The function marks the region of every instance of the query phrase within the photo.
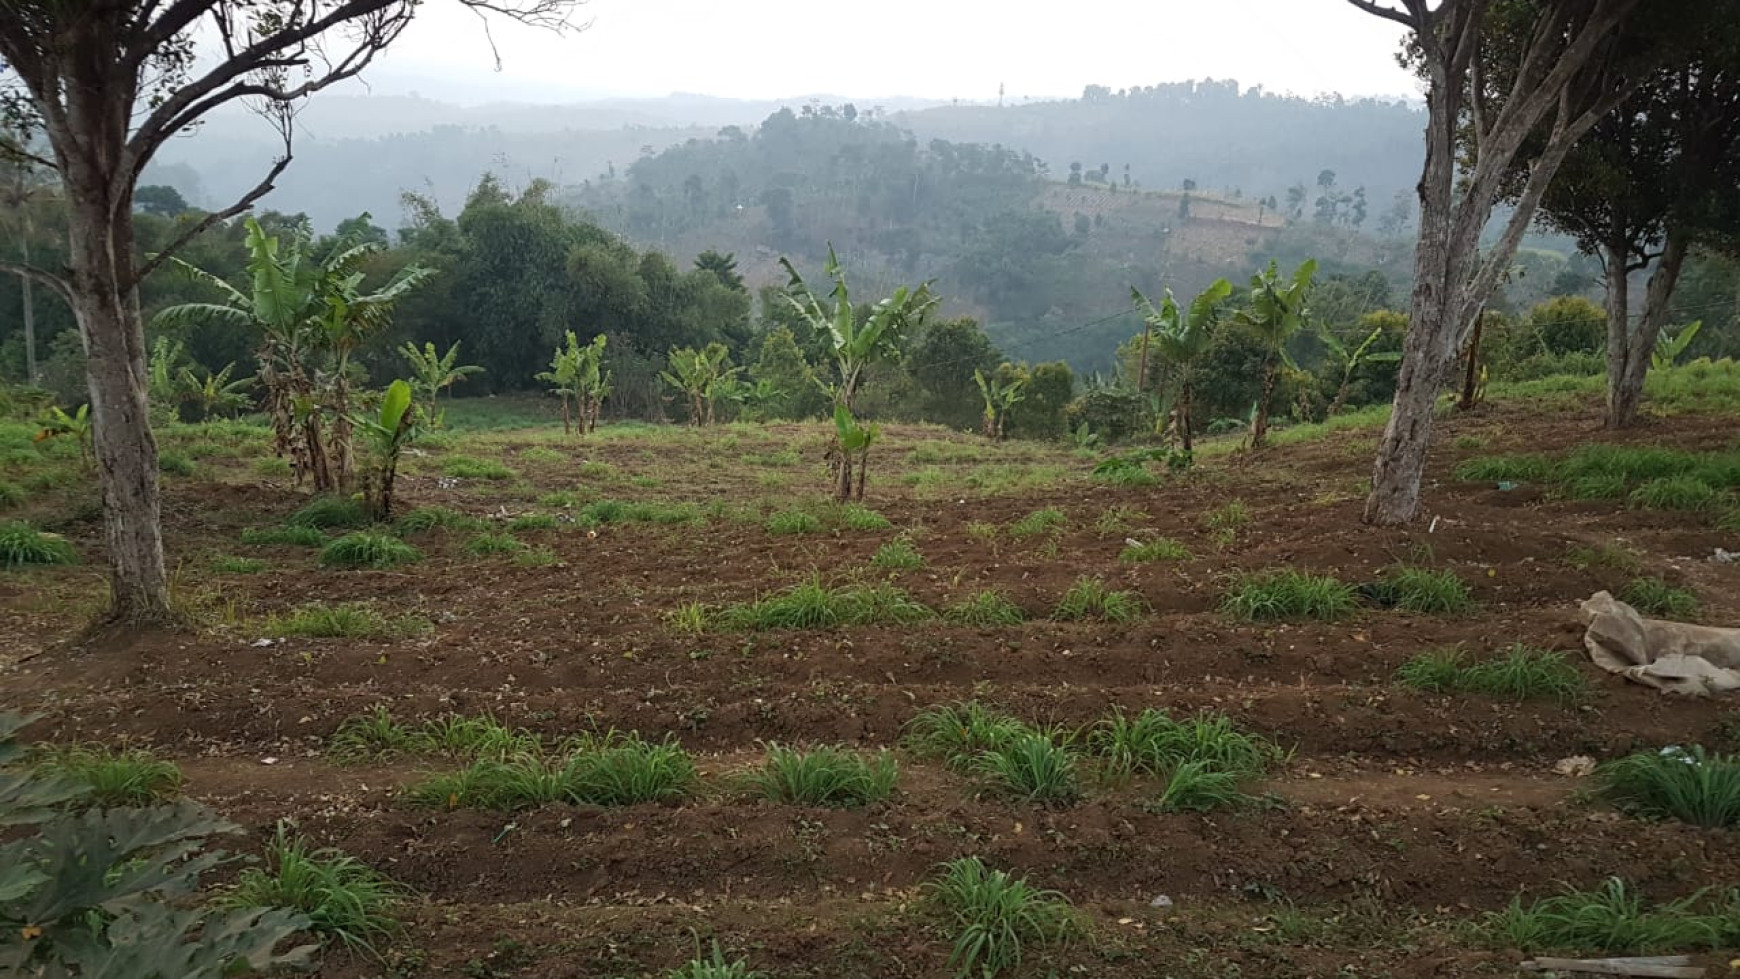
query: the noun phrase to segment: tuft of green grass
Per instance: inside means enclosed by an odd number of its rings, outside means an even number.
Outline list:
[[[728,628],[750,631],[777,629],[811,629],[853,625],[910,624],[934,618],[934,612],[910,597],[904,590],[887,583],[870,586],[857,585],[829,588],[813,578],[787,590],[746,603],[735,603],[720,610],[719,621]]]
[[[1001,750],[1024,736],[1037,733],[1035,729],[1020,720],[975,701],[965,701],[928,708],[918,713],[905,727],[902,741],[908,750],[921,757],[940,760],[956,771],[966,770],[981,753]]]
[[[1448,693],[1463,689],[1464,673],[1467,668],[1465,652],[1460,646],[1450,646],[1420,653],[1398,668],[1396,675],[1399,682],[1413,689],[1429,693]]]
[[[542,446],[534,446],[520,451],[517,456],[521,461],[537,464],[559,464],[568,461],[569,457],[564,453],[554,449]]]
[[[210,568],[214,573],[223,574],[254,574],[259,573],[267,569],[268,563],[262,559],[227,555],[222,555],[213,558],[210,564]]]
[[[1087,732],[1087,749],[1102,759],[1108,775],[1121,780],[1136,775],[1164,776],[1186,765],[1200,763],[1208,771],[1227,772],[1242,780],[1261,776],[1286,755],[1283,750],[1268,739],[1242,730],[1225,714],[1209,712],[1181,721],[1162,710],[1147,709],[1132,717],[1117,709]]]
[[[1488,914],[1483,929],[1498,943],[1527,952],[1554,951],[1618,954],[1653,954],[1718,948],[1733,938],[1734,927],[1731,915],[1738,895],[1731,889],[1718,904],[1705,892],[1665,904],[1651,905],[1618,878],[1611,878],[1595,891],[1568,889],[1556,895],[1525,902],[1519,895],[1502,911]]]
[[[78,555],[72,544],[60,535],[43,532],[27,524],[19,522],[0,522],[0,568],[13,569],[29,565],[63,565],[77,563]]]
[[[219,898],[219,905],[231,907],[287,907],[308,917],[310,931],[325,938],[336,939],[348,947],[372,951],[374,942],[395,932],[399,924],[391,915],[402,894],[402,888],[358,860],[333,848],[316,848],[302,838],[288,835],[282,822],[266,851],[265,866],[242,869],[233,889]]]
[[[982,752],[970,762],[969,769],[987,779],[998,790],[1026,801],[1047,805],[1070,805],[1082,795],[1077,774],[1078,764],[1075,755],[1046,733],[1030,731],[1018,735],[1002,744]]]
[[[1642,563],[1637,554],[1624,546],[1612,543],[1583,545],[1573,544],[1567,548],[1565,559],[1567,565],[1579,571],[1590,571],[1599,569],[1634,575],[1641,571]]]
[[[702,519],[701,510],[694,505],[685,503],[673,504],[649,502],[628,502],[613,500],[600,500],[584,505],[576,516],[577,523],[589,527],[628,523],[672,524],[693,523]]]
[[[1110,536],[1127,533],[1143,522],[1149,519],[1149,515],[1144,511],[1131,505],[1117,505],[1105,509],[1096,520],[1095,525],[1096,532],[1102,536]]]
[[[1703,511],[1711,508],[1718,500],[1717,490],[1696,476],[1683,475],[1658,478],[1644,483],[1631,492],[1627,498],[1629,505],[1635,508],[1682,511]]]
[[[1455,468],[1454,477],[1461,482],[1545,482],[1555,474],[1555,467],[1552,461],[1540,454],[1509,455],[1478,457],[1464,461]]]
[[[316,498],[285,520],[286,526],[326,529],[348,529],[366,527],[371,521],[361,502],[349,498],[333,496],[325,496]]]
[[[1109,589],[1101,579],[1084,577],[1077,580],[1065,593],[1054,610],[1052,618],[1057,621],[1079,621],[1093,619],[1116,623],[1130,622],[1140,616],[1145,607],[1141,598],[1135,592]]]
[[[88,745],[47,750],[35,761],[34,768],[39,775],[63,777],[78,783],[88,790],[87,801],[99,807],[141,806],[171,798],[179,794],[183,778],[177,766],[144,750],[115,750],[104,746]]]
[[[1248,525],[1252,518],[1248,507],[1242,500],[1234,499],[1220,507],[1205,513],[1202,519],[1204,525],[1210,532],[1234,535]]]
[[[289,460],[275,456],[269,456],[254,460],[252,467],[255,474],[263,478],[288,478],[293,475],[293,467]]]
[[[1352,615],[1358,608],[1357,592],[1353,587],[1330,576],[1315,575],[1291,569],[1283,569],[1242,577],[1221,602],[1223,610],[1236,618],[1254,622],[1304,620],[1334,621]]]
[[[706,631],[711,618],[710,611],[706,605],[698,601],[685,603],[665,614],[664,619],[666,625],[674,631],[689,635],[698,635]]]
[[[1466,584],[1451,570],[1434,570],[1413,566],[1403,566],[1390,571],[1378,585],[1386,602],[1401,610],[1424,614],[1454,614],[1469,611],[1474,604]]]
[[[333,605],[317,602],[297,607],[284,616],[270,618],[263,629],[270,635],[315,638],[390,639],[420,634],[433,628],[427,619],[411,615],[387,618],[366,604],[348,603]]]
[[[1559,494],[1569,499],[1583,501],[1625,499],[1630,485],[1622,474],[1606,472],[1586,472],[1566,478],[1557,490]]]
[[[508,524],[508,531],[515,532],[554,529],[559,524],[554,514],[528,513],[514,517]]]
[[[665,979],[765,979],[765,973],[751,971],[746,959],[727,960],[716,939],[712,946],[712,955],[708,958],[695,957],[678,968],[666,971]]]
[[[1064,527],[1067,523],[1067,518],[1062,510],[1055,508],[1045,508],[1030,513],[1009,525],[1008,533],[1011,537],[1024,538],[1035,536]]]
[[[944,617],[947,621],[962,625],[983,628],[1018,625],[1025,621],[1025,612],[995,589],[987,589],[977,592],[945,610]]]
[[[513,562],[515,566],[526,568],[540,568],[552,566],[559,563],[560,559],[557,553],[549,548],[537,547],[522,551],[514,555]]]
[[[482,521],[446,507],[432,506],[417,508],[394,519],[394,529],[405,536],[435,530],[475,530],[484,525]]]
[[[634,736],[611,736],[598,743],[586,745],[566,758],[553,758],[530,752],[498,758],[483,757],[458,772],[436,776],[413,787],[407,795],[414,804],[437,807],[518,810],[559,802],[582,805],[622,806],[680,798],[690,793],[697,776],[692,758],[674,742],[651,743]]]
[[[823,529],[823,522],[815,514],[801,510],[787,510],[774,513],[768,517],[764,527],[769,534],[792,535],[820,533]]]
[[[455,758],[507,757],[539,752],[542,746],[538,737],[529,731],[508,727],[489,714],[479,716],[450,715],[430,720],[413,732],[410,749],[418,753],[443,755]]]
[[[998,525],[988,522],[976,521],[965,524],[965,532],[969,538],[981,543],[994,544],[1000,532]]]
[[[580,494],[570,490],[560,490],[541,494],[536,501],[540,506],[558,508],[573,508],[582,505],[583,500]]]
[[[161,473],[185,477],[194,475],[198,469],[194,460],[187,455],[175,452],[160,452],[158,460],[158,468]]]
[[[355,531],[334,539],[325,545],[320,552],[319,562],[323,567],[378,568],[390,568],[422,559],[421,552],[394,535],[383,531]]]
[[[346,719],[326,741],[326,749],[334,756],[345,759],[378,759],[416,751],[420,743],[416,732],[407,728],[394,718],[386,707],[376,707],[371,713]]]
[[[753,777],[753,784],[769,799],[790,804],[842,808],[855,808],[886,800],[892,794],[898,779],[898,766],[893,756],[884,750],[869,758],[838,747],[818,747],[806,752],[770,743],[762,769]]]
[[[873,567],[889,570],[914,570],[924,567],[925,559],[908,538],[901,537],[883,544],[872,556],[870,563]]]
[[[1600,796],[1623,810],[1648,818],[1671,818],[1705,828],[1726,828],[1740,826],[1740,759],[1706,752],[1702,745],[1689,748],[1673,747],[1629,756],[1602,767]]]
[[[1144,543],[1130,543],[1119,553],[1119,560],[1124,563],[1149,563],[1163,561],[1189,560],[1192,556],[1191,552],[1182,544],[1170,538],[1159,537]]]
[[[1080,921],[1066,899],[1057,892],[1035,888],[1024,879],[988,869],[978,857],[967,857],[942,864],[938,877],[924,884],[925,900],[951,918],[956,934],[948,964],[960,977],[975,976],[988,979],[1020,965],[1026,948],[1063,945],[1081,931]]]
[[[1240,789],[1247,777],[1244,773],[1218,768],[1208,761],[1188,761],[1180,764],[1171,771],[1154,808],[1162,812],[1203,812],[1247,806],[1257,802],[1256,798],[1245,793]]]
[[[320,529],[310,526],[283,526],[281,527],[247,528],[242,531],[240,541],[243,545],[258,546],[281,546],[322,547],[328,539]]]
[[[472,536],[465,544],[466,553],[476,556],[490,556],[508,554],[519,554],[527,549],[527,545],[510,534],[503,532],[486,531]]]
[[[1618,598],[1644,615],[1656,618],[1685,621],[1697,620],[1701,610],[1701,605],[1696,595],[1689,590],[1673,586],[1663,579],[1654,577],[1639,577],[1631,580],[1621,591]]]
[[[853,531],[878,531],[892,529],[892,524],[885,516],[859,503],[850,503],[838,507],[833,517],[841,528]]]
[[[475,479],[498,481],[512,479],[517,475],[513,470],[498,460],[482,460],[471,457],[458,456],[447,459],[443,470],[446,476],[454,478]]]
[[[0,479],[0,509],[7,509],[16,507],[21,505],[27,500],[29,495],[25,489],[16,483]]]
[[[1541,699],[1573,700],[1581,696],[1586,688],[1586,681],[1579,669],[1562,654],[1517,644],[1510,647],[1501,655],[1484,661],[1468,663],[1459,648],[1432,650],[1416,656],[1397,671],[1397,680],[1413,688],[1428,692],[1478,693],[1518,701]]]

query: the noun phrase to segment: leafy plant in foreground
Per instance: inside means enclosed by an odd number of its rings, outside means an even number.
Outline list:
[[[1706,752],[1702,745],[1689,748],[1670,748],[1654,753],[1638,753],[1605,766],[1600,773],[1602,781],[1601,796],[1623,809],[1649,817],[1672,818],[1706,828],[1740,827],[1740,759]]]
[[[1568,888],[1560,894],[1527,902],[1518,896],[1505,910],[1488,915],[1484,929],[1503,944],[1526,951],[1558,950],[1613,954],[1647,954],[1717,948],[1733,937],[1733,925],[1730,916],[1736,895],[1731,892],[1723,906],[1714,906],[1705,892],[1661,905],[1651,905],[1619,878],[1609,878],[1597,891],[1582,891]]]
[[[161,759],[144,750],[120,750],[93,745],[69,747],[45,752],[35,761],[34,770],[41,776],[64,778],[82,786],[85,799],[94,805],[106,807],[143,805],[172,798],[180,792],[182,775],[174,763]]]
[[[766,797],[777,801],[801,805],[837,807],[858,807],[887,799],[895,787],[898,777],[898,767],[893,755],[882,751],[870,759],[838,747],[821,747],[803,751],[775,744],[769,745],[764,765],[752,781]]]
[[[1329,576],[1315,575],[1290,569],[1245,576],[1223,598],[1222,608],[1230,615],[1248,621],[1320,620],[1331,621],[1352,615],[1358,606],[1355,588]]]
[[[1026,732],[982,753],[970,763],[973,770],[988,779],[998,789],[1027,801],[1048,805],[1069,805],[1081,797],[1077,773],[1077,760],[1069,750],[1044,732]]]
[[[978,857],[968,857],[942,864],[939,876],[923,885],[927,900],[950,917],[957,931],[949,962],[959,977],[992,977],[1020,964],[1027,945],[1043,947],[1064,943],[1080,931],[1080,925],[1070,904],[1058,892],[1034,888],[1024,879],[988,869]]]
[[[906,724],[903,743],[918,756],[943,760],[951,768],[962,771],[982,752],[999,750],[1026,735],[1036,733],[1033,728],[1020,720],[975,701],[966,701],[926,708]]]
[[[1099,619],[1107,622],[1120,623],[1132,621],[1141,615],[1144,605],[1140,597],[1131,591],[1109,589],[1101,579],[1085,577],[1077,580],[1061,598],[1052,616],[1056,621],[1079,621],[1089,619]]]
[[[219,899],[222,907],[287,907],[306,916],[310,932],[336,939],[349,947],[373,950],[373,942],[394,932],[399,924],[390,914],[402,890],[391,881],[356,859],[332,848],[315,848],[299,837],[290,836],[281,822],[266,849],[266,866],[243,869],[233,889]]]
[[[977,592],[945,610],[944,618],[956,624],[982,628],[1019,625],[1025,620],[1025,613],[1022,609],[996,590],[988,589]]]
[[[27,524],[18,522],[0,522],[0,568],[12,569],[29,565],[45,565],[72,564],[77,562],[77,552],[69,542],[58,535],[42,532]]]
[[[322,566],[383,569],[421,560],[421,552],[397,537],[384,531],[358,531],[344,535],[329,542],[321,550],[319,561]]]

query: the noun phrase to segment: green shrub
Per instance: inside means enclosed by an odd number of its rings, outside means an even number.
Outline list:
[[[1653,577],[1640,577],[1632,580],[1620,591],[1619,599],[1644,615],[1657,618],[1686,621],[1697,620],[1701,610],[1701,605],[1696,595],[1688,590],[1676,587],[1662,579]]]
[[[1227,613],[1237,618],[1252,622],[1303,620],[1335,621],[1353,614],[1359,605],[1355,588],[1329,576],[1315,575],[1291,569],[1284,569],[1243,577],[1225,597],[1221,606]]]
[[[1148,563],[1166,561],[1188,560],[1192,557],[1191,553],[1184,545],[1170,538],[1160,537],[1144,543],[1130,543],[1119,553],[1119,561],[1126,563]]]
[[[1081,797],[1077,775],[1077,762],[1074,755],[1048,735],[1040,732],[1026,732],[1018,735],[1006,742],[981,753],[970,764],[971,769],[988,780],[999,790],[1026,801],[1049,805],[1069,805]]]
[[[396,884],[354,858],[332,848],[316,848],[300,838],[288,835],[281,822],[273,841],[267,846],[265,866],[243,869],[233,889],[219,898],[220,907],[289,907],[307,916],[309,930],[324,937],[334,938],[351,948],[372,950],[374,942],[393,933],[399,925],[391,914],[403,891]]]
[[[285,524],[290,527],[329,529],[343,529],[367,527],[372,520],[359,501],[342,497],[326,496],[316,498],[288,518]]]
[[[1695,476],[1674,476],[1655,479],[1642,484],[1629,494],[1628,501],[1632,507],[1647,509],[1685,511],[1699,511],[1710,509],[1718,500],[1718,492],[1712,487]]]
[[[1694,746],[1689,749],[1674,747],[1657,752],[1635,754],[1601,768],[1601,796],[1627,812],[1651,818],[1670,818],[1706,828],[1726,828],[1740,826],[1740,761],[1733,757],[1706,753],[1702,746]]]
[[[806,752],[770,744],[763,767],[752,781],[768,799],[798,805],[853,808],[887,800],[898,780],[898,767],[893,755],[882,751],[870,759],[838,747],[819,747]]]
[[[61,565],[77,563],[78,555],[71,543],[59,535],[42,532],[27,524],[19,522],[0,522],[0,568],[12,569],[30,565]]]
[[[774,513],[766,521],[765,528],[769,534],[792,535],[820,533],[823,529],[822,521],[815,514],[801,510],[788,510]]]
[[[1460,647],[1453,646],[1427,651],[1415,656],[1397,670],[1397,679],[1403,684],[1419,691],[1431,693],[1447,693],[1456,691],[1464,688],[1464,673],[1467,667],[1465,653]]]
[[[482,460],[470,457],[458,456],[447,459],[443,470],[446,476],[456,478],[491,480],[497,481],[512,479],[517,475],[513,470],[498,460]]]
[[[1058,621],[1076,621],[1095,619],[1116,623],[1130,622],[1140,616],[1145,606],[1141,598],[1132,591],[1110,590],[1101,579],[1084,577],[1077,580],[1061,598],[1051,617]]]
[[[1081,926],[1068,902],[1058,892],[1038,889],[1004,871],[990,871],[977,856],[943,863],[939,877],[924,885],[926,900],[951,918],[956,934],[948,965],[960,976],[976,976],[988,979],[1021,964],[1025,948],[1061,945],[1080,932]]]
[[[422,558],[421,552],[394,535],[383,531],[356,531],[332,540],[321,549],[319,560],[321,565],[327,567],[373,568],[383,569],[417,561]]]
[[[68,778],[80,785],[87,800],[100,807],[139,806],[173,798],[181,792],[182,776],[177,766],[144,750],[116,750],[101,746],[77,746],[44,752],[35,764],[33,770],[40,776]]]
[[[874,567],[890,570],[914,570],[924,567],[925,559],[908,538],[901,537],[883,544],[873,555],[869,563]]]
[[[158,467],[160,472],[166,474],[187,477],[195,474],[197,467],[193,459],[184,454],[172,452],[160,452],[158,460]]]
[[[1055,508],[1045,508],[1030,513],[1008,526],[1008,532],[1012,537],[1021,538],[1034,536],[1064,527],[1068,519],[1062,510]]]
[[[1204,760],[1181,763],[1171,771],[1160,796],[1154,806],[1161,812],[1202,812],[1246,806],[1256,802],[1255,798],[1244,793],[1241,789],[1246,777],[1243,773],[1218,768]]]
[[[945,619],[956,624],[981,628],[1020,625],[1026,618],[1023,610],[996,590],[988,589],[977,592],[946,610],[944,614]]]
[[[321,547],[326,543],[327,537],[320,529],[310,526],[285,526],[281,527],[249,528],[243,530],[239,540],[242,544],[252,546],[280,546]]]

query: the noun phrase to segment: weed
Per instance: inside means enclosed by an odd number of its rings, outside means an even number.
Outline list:
[[[1461,451],[1474,451],[1485,447],[1487,441],[1482,437],[1470,434],[1456,436],[1453,442],[1454,448]]]
[[[1702,479],[1688,475],[1657,478],[1644,483],[1631,492],[1627,498],[1631,507],[1646,509],[1686,511],[1699,511],[1710,509],[1718,499],[1718,492]]]
[[[1456,467],[1454,474],[1457,480],[1465,482],[1544,482],[1554,475],[1555,467],[1551,460],[1540,454],[1519,455],[1478,457],[1464,461]]]
[[[1192,761],[1179,764],[1170,774],[1155,807],[1160,812],[1202,812],[1248,805],[1255,801],[1254,797],[1245,794],[1240,788],[1246,777],[1245,773],[1217,768],[1208,761]]]
[[[1566,890],[1560,894],[1526,903],[1518,896],[1505,910],[1487,915],[1485,930],[1505,945],[1526,951],[1559,950],[1610,953],[1658,953],[1719,947],[1734,927],[1719,907],[1701,908],[1706,902],[1703,894],[1652,907],[1618,878],[1610,878],[1597,891]]]
[[[0,480],[0,509],[7,509],[22,505],[28,498],[28,492],[16,483]]]
[[[290,461],[280,457],[270,456],[254,460],[253,469],[254,473],[263,478],[288,478],[292,476],[294,471]]]
[[[508,727],[488,714],[481,716],[450,715],[429,721],[412,734],[411,749],[419,753],[445,755],[456,758],[506,757],[524,754],[535,754],[541,750],[541,743],[537,736],[525,730]]]
[[[808,629],[852,625],[909,624],[934,617],[932,611],[914,600],[903,590],[886,583],[873,586],[848,586],[830,589],[813,578],[785,591],[750,602],[729,605],[721,610],[720,619],[728,628],[752,631],[775,629]]]
[[[890,570],[913,570],[921,568],[925,565],[925,558],[907,538],[901,537],[883,544],[872,556],[870,563],[873,567]]]
[[[536,499],[539,506],[558,508],[573,508],[581,505],[583,501],[582,497],[577,492],[566,490],[559,490],[542,494]]]
[[[1164,775],[1188,764],[1201,763],[1211,770],[1230,773],[1241,779],[1260,776],[1285,756],[1281,748],[1265,738],[1240,730],[1227,715],[1209,712],[1179,722],[1163,710],[1147,709],[1132,718],[1119,709],[1095,725],[1088,735],[1088,749],[1103,759],[1108,773],[1116,778],[1127,778],[1135,774]]]
[[[1638,577],[1630,581],[1621,591],[1618,598],[1641,613],[1651,617],[1685,621],[1695,620],[1699,615],[1701,607],[1697,596],[1689,590],[1673,586],[1663,579],[1652,577]]]
[[[309,930],[324,937],[336,938],[348,947],[373,950],[373,942],[394,932],[399,923],[390,915],[400,896],[401,887],[354,858],[331,848],[315,848],[301,838],[289,836],[281,822],[266,852],[266,866],[242,869],[234,888],[219,899],[220,904],[231,907],[288,907],[308,916]]]
[[[1313,575],[1290,568],[1243,577],[1223,598],[1222,609],[1234,617],[1253,622],[1299,620],[1335,621],[1353,614],[1359,605],[1355,588],[1329,576]]]
[[[46,751],[33,766],[39,775],[64,777],[80,783],[88,789],[87,801],[101,807],[141,806],[173,797],[179,793],[182,781],[181,773],[175,764],[142,750],[115,750],[101,746],[77,746]]]
[[[161,452],[158,459],[158,467],[160,472],[166,474],[186,477],[194,475],[198,469],[193,459],[186,455],[174,452]]]
[[[389,639],[419,634],[432,628],[427,619],[409,615],[388,619],[367,605],[356,603],[337,604],[313,603],[294,608],[287,616],[271,618],[263,629],[269,635],[317,638]]]
[[[892,524],[888,519],[876,511],[856,502],[839,506],[835,514],[835,520],[842,529],[857,531],[876,531],[892,529]]]
[[[1008,532],[1011,537],[1022,538],[1036,536],[1051,530],[1064,527],[1068,519],[1062,510],[1055,508],[1045,508],[1030,513],[1008,526]]]
[[[1560,486],[1558,493],[1569,499],[1582,501],[1599,500],[1616,500],[1625,498],[1629,488],[1625,477],[1619,473],[1591,472],[1568,477]]]
[[[78,555],[71,543],[59,535],[42,532],[27,524],[19,522],[0,522],[0,568],[11,569],[29,565],[60,565],[77,563]]]
[[[1405,611],[1426,614],[1453,614],[1468,611],[1474,604],[1466,584],[1451,570],[1433,570],[1412,566],[1403,566],[1393,570],[1376,586],[1382,597],[1384,603]]]
[[[587,461],[580,464],[577,468],[577,474],[583,478],[602,480],[612,478],[615,474],[615,468],[608,463],[600,461]]]
[[[792,535],[820,533],[823,529],[822,521],[815,514],[801,510],[787,510],[772,514],[765,523],[765,528],[769,534]]]
[[[1210,532],[1218,534],[1234,535],[1248,525],[1252,519],[1248,508],[1242,500],[1234,499],[1220,507],[1204,514],[1202,521],[1204,525]]]
[[[704,959],[697,956],[678,968],[666,971],[665,979],[765,979],[765,974],[750,970],[746,959],[727,961],[716,939],[713,943],[711,957]]]
[[[1096,532],[1102,536],[1110,536],[1127,533],[1141,523],[1149,519],[1149,515],[1141,509],[1127,505],[1118,505],[1105,509],[1096,520],[1095,526]]]
[[[1583,674],[1560,653],[1519,645],[1512,646],[1499,657],[1468,664],[1459,648],[1435,650],[1420,654],[1398,669],[1397,678],[1406,685],[1426,692],[1469,692],[1501,697],[1518,701],[1550,698],[1568,702],[1583,694],[1586,683]]]
[[[981,753],[970,764],[971,770],[988,779],[1000,790],[1026,801],[1049,805],[1068,805],[1080,798],[1081,793],[1077,777],[1077,760],[1071,752],[1046,733],[1028,731]]]
[[[1423,692],[1434,693],[1449,693],[1463,688],[1466,656],[1463,649],[1457,645],[1424,652],[1415,656],[1397,670],[1397,679],[1406,686]]]
[[[1058,892],[1034,888],[1023,878],[1012,877],[1005,871],[990,871],[978,857],[967,857],[942,864],[939,877],[923,885],[927,900],[950,916],[957,930],[949,962],[959,976],[992,977],[1021,963],[1027,945],[1042,947],[1064,943],[1080,931],[1080,925],[1070,904]]]
[[[319,547],[325,544],[327,537],[320,529],[310,526],[284,526],[282,527],[248,528],[243,530],[240,537],[240,542],[245,545],[256,546],[284,546]]]
[[[363,759],[384,758],[398,753],[414,751],[419,743],[416,733],[400,724],[385,707],[376,707],[371,713],[346,719],[326,741],[327,751],[338,757],[349,759]]]
[[[529,568],[539,568],[552,566],[558,563],[560,559],[556,552],[548,548],[538,547],[519,552],[513,556],[513,564],[518,567]]]
[[[676,524],[696,522],[701,519],[700,510],[692,504],[668,504],[645,502],[625,502],[613,500],[600,500],[585,505],[576,516],[577,522],[583,526],[595,526],[624,523]]]
[[[518,532],[553,529],[559,525],[555,516],[551,514],[535,513],[528,513],[514,517],[508,524],[508,530],[512,532]]]
[[[481,460],[470,457],[459,456],[447,459],[443,470],[446,476],[454,478],[493,480],[506,480],[514,478],[516,474],[511,468],[496,460]]]
[[[967,701],[932,707],[920,712],[906,726],[902,742],[919,757],[941,759],[952,769],[965,770],[980,753],[999,750],[1036,731],[1022,721],[975,701]]]
[[[262,559],[224,555],[213,558],[210,564],[211,571],[220,574],[252,574],[259,573],[267,569],[268,563]]]
[[[465,544],[466,553],[476,556],[490,556],[508,554],[517,554],[527,549],[527,545],[506,532],[484,532],[472,536]]]
[[[320,552],[319,563],[326,567],[349,567],[388,568],[421,560],[421,552],[397,537],[383,531],[356,531],[337,538],[326,544]]]
[[[604,806],[636,804],[679,797],[689,792],[696,777],[692,759],[674,743],[650,743],[629,737],[609,739],[606,744],[587,746],[563,760],[529,752],[500,758],[481,758],[464,770],[428,779],[409,790],[408,797],[414,804],[452,808],[518,810],[559,802]]]
[[[1652,818],[1673,818],[1705,828],[1740,827],[1740,761],[1733,757],[1707,753],[1701,745],[1687,749],[1674,747],[1653,753],[1638,753],[1603,767],[1601,796],[1628,812]]]
[[[1159,537],[1144,543],[1130,543],[1119,553],[1119,561],[1126,563],[1148,563],[1166,561],[1188,560],[1193,556],[1186,547],[1177,541],[1167,537]]]
[[[946,610],[943,618],[957,624],[982,628],[1019,625],[1025,620],[1025,613],[1021,608],[993,588],[977,592]]]
[[[324,496],[316,498],[285,520],[286,526],[326,529],[348,529],[366,527],[372,521],[359,501],[343,497]]]
[[[893,756],[884,750],[870,758],[836,747],[819,747],[806,752],[770,744],[763,767],[754,779],[754,784],[769,799],[790,804],[847,808],[853,808],[887,800],[898,780],[898,766]]]
[[[969,538],[981,543],[994,544],[1000,532],[997,524],[981,521],[967,523],[964,530]]]
[[[709,609],[701,602],[690,602],[679,606],[667,613],[664,617],[665,624],[674,631],[690,635],[698,635],[706,630],[709,620]]]
[[[1632,550],[1611,542],[1591,545],[1572,545],[1567,548],[1565,560],[1567,565],[1579,571],[1602,569],[1628,574],[1638,574],[1642,566],[1640,559]]]
[[[1129,622],[1139,617],[1145,607],[1142,599],[1135,592],[1109,589],[1101,579],[1084,577],[1077,580],[1065,593],[1054,610],[1052,618],[1058,621],[1076,621],[1095,619],[1116,623]]]

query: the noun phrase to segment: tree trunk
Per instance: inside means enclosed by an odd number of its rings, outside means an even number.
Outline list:
[[[1136,389],[1138,393],[1145,391],[1149,343],[1152,327],[1147,325],[1145,320],[1140,356],[1138,375],[1136,383]]]
[[[1270,406],[1279,375],[1279,366],[1272,355],[1265,363],[1261,392],[1252,426],[1250,438],[1251,449],[1261,449],[1265,444],[1269,421]]]
[[[1623,358],[1616,361],[1613,350],[1615,332],[1612,289],[1609,285],[1609,337],[1607,403],[1604,425],[1610,429],[1622,429],[1636,425],[1645,384],[1656,344],[1669,314],[1668,305],[1687,256],[1688,243],[1684,234],[1670,227],[1662,254],[1648,283],[1644,310],[1634,331],[1628,325],[1628,317],[1619,318],[1618,332],[1624,334]]]
[[[23,310],[23,333],[26,363],[26,383],[33,386],[37,384],[39,379],[35,334],[35,325],[33,291],[33,281],[30,276],[20,275],[20,281]],[[30,264],[29,237],[31,230],[28,219],[21,239],[22,257],[25,264]]]
[[[1180,434],[1182,449],[1186,454],[1193,451],[1191,410],[1192,406],[1193,384],[1187,372],[1181,383],[1180,402],[1177,412],[1177,426]]]
[[[572,434],[572,428],[570,416],[570,408],[568,396],[564,393],[561,398],[563,411],[564,427],[564,435],[568,436]]]
[[[865,448],[860,454],[857,464],[858,473],[854,497],[856,501],[862,502],[864,495],[869,448]]]
[[[837,484],[836,489],[836,499],[840,502],[848,502],[851,498],[853,487],[853,466],[850,455],[847,451],[836,442],[835,446]]]
[[[1472,334],[1467,352],[1467,362],[1463,388],[1458,407],[1459,411],[1470,411],[1476,406],[1478,399],[1479,356],[1484,329],[1485,313],[1475,319]]]

